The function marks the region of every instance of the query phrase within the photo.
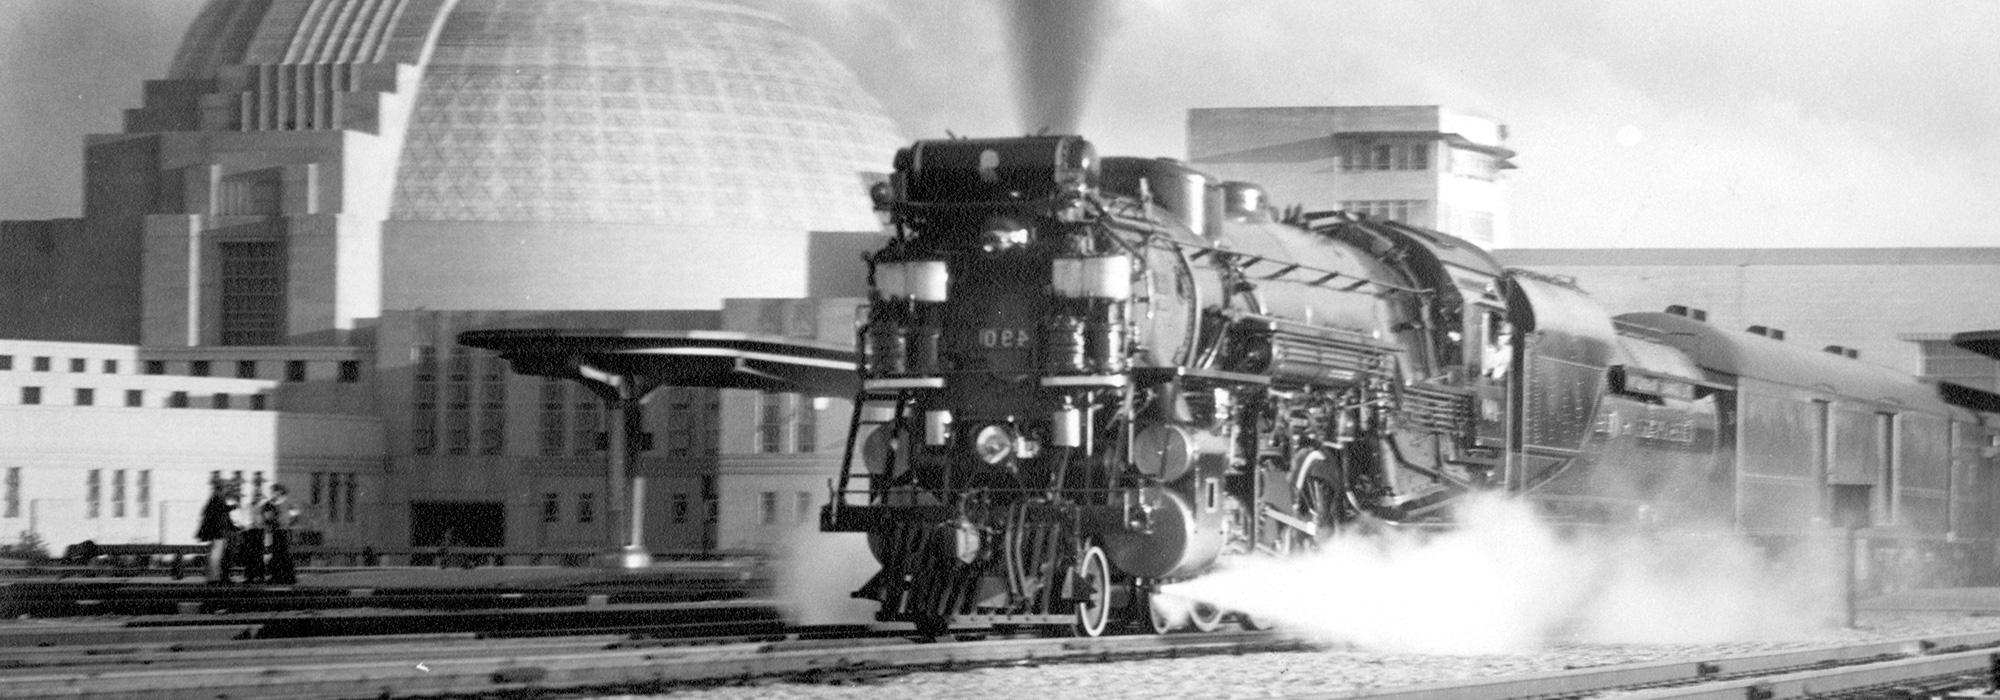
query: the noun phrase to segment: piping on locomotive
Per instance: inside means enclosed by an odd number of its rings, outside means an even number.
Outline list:
[[[880,603],[878,617],[935,632],[956,624],[1069,625],[1083,635],[1172,624],[1153,597],[1160,585],[1202,574],[1226,556],[1307,550],[1343,529],[1396,527],[1440,521],[1454,498],[1490,489],[1533,495],[1550,517],[1592,522],[1727,507],[1737,498],[1718,458],[1721,391],[1668,337],[1607,316],[1565,280],[1503,268],[1476,246],[1442,233],[1338,212],[1273,212],[1254,185],[1218,181],[1171,160],[1101,157],[1077,136],[921,141],[898,152],[891,180],[876,193],[896,232],[890,244],[869,257],[871,296],[858,329],[862,380],[843,467],[821,529],[865,533],[881,570],[854,595]],[[1196,605],[1190,624],[1208,630],[1220,624],[1226,612]]]

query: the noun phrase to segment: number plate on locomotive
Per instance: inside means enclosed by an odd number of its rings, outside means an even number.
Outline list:
[[[1000,328],[981,328],[977,335],[979,345],[982,349],[993,350],[1025,350],[1032,346],[1033,335],[1030,329],[1015,327],[1002,327]]]

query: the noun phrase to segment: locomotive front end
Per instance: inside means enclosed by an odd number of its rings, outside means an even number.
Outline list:
[[[921,142],[897,153],[893,178],[875,193],[897,228],[891,244],[869,257],[871,294],[857,330],[863,385],[848,468],[823,519],[824,530],[866,532],[883,572],[857,595],[882,602],[881,618],[935,626],[970,618],[1035,624],[1086,617],[1094,609],[1101,633],[1112,567],[1156,576],[1206,565],[1218,547],[1220,527],[1198,535],[1204,517],[1180,498],[1131,483],[1135,312],[1151,281],[1142,236],[1114,227],[1111,200],[1100,188],[1100,163],[1090,143],[1073,135]]]
[[[1090,200],[1097,178],[1096,155],[1088,143],[1077,137],[920,142],[898,154],[896,175],[880,197],[901,230],[894,243],[871,258],[873,292],[860,333],[865,391],[887,403],[895,429],[876,431],[877,440],[910,439],[870,452],[909,460],[910,475],[929,490],[981,490],[983,498],[1002,500],[1059,487],[1071,452],[1086,445],[1085,416],[1091,393],[1125,386],[1126,324],[1134,267],[1132,257],[1088,225]]]

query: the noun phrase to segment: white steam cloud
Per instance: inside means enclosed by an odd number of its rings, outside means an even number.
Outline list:
[[[1611,643],[1708,643],[1755,639],[1801,638],[1837,625],[1841,588],[1835,546],[1771,555],[1734,535],[1706,533],[1559,534],[1521,501],[1480,497],[1460,506],[1458,527],[1439,533],[1337,537],[1311,556],[1293,559],[1243,558],[1208,576],[1168,587],[1167,593],[1236,610],[1329,640],[1381,651],[1462,654],[1528,651],[1559,641]]]
[[[869,549],[865,536],[857,533],[819,533],[814,523],[806,523],[776,541],[769,552],[774,598],[778,601],[781,613],[789,623],[804,625],[871,624],[877,606],[874,602],[855,599],[849,594],[862,586],[879,567]]]

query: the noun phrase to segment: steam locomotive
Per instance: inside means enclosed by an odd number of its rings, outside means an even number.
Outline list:
[[[1870,527],[1886,552],[1948,563],[1934,568],[1962,578],[1989,565],[1995,527],[1986,507],[1996,434],[1992,395],[1961,387],[1948,402],[1936,387],[1870,364],[1704,324],[1697,309],[1609,316],[1567,279],[1504,268],[1482,249],[1444,233],[1342,212],[1275,211],[1255,185],[1221,181],[1167,159],[1100,157],[1084,138],[1068,136],[920,141],[896,153],[893,177],[875,193],[896,235],[869,259],[871,295],[858,331],[862,380],[843,470],[821,520],[822,530],[865,533],[881,570],[854,595],[880,603],[879,617],[935,633],[956,625],[1068,626],[1081,635],[1259,621],[1200,604],[1185,618],[1167,614],[1157,593],[1162,585],[1202,575],[1230,556],[1297,554],[1343,531],[1414,527],[1446,521],[1456,498],[1496,490],[1527,496],[1558,523],[1723,522],[1755,537],[1794,538],[1840,523]]]

